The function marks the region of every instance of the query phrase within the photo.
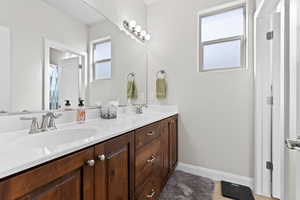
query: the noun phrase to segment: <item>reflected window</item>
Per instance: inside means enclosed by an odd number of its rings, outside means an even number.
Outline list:
[[[94,80],[105,79],[111,79],[112,72],[111,68],[112,56],[112,49],[111,40],[109,39],[101,39],[97,42],[95,42],[91,45],[93,45],[93,53],[92,57],[93,61],[93,76]]]
[[[203,15],[199,15],[199,65],[200,71],[222,70],[231,69],[241,68],[245,66],[246,44],[245,34],[246,26],[246,11],[245,7],[236,7],[220,10],[209,14]]]

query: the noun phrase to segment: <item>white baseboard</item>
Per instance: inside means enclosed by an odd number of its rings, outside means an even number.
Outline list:
[[[224,172],[222,171],[214,170],[197,166],[183,163],[179,163],[177,169],[188,173],[204,177],[209,178],[215,181],[221,181],[221,180],[230,182],[246,186],[250,187],[253,191],[253,178],[246,177],[233,174]]]

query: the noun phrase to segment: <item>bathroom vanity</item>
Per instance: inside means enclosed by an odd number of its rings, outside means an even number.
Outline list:
[[[17,0],[3,0],[0,7],[0,19],[1,63],[0,88],[2,92],[0,99],[0,200],[132,200],[157,199],[177,163],[178,158],[177,107],[162,106],[158,109],[140,106],[150,104],[150,92],[156,88],[148,88],[148,76],[148,67],[148,53],[147,43],[150,37],[146,29],[146,18],[122,18],[131,15],[127,5],[122,2],[103,1],[100,6],[92,1],[82,0],[63,1],[59,0],[28,0],[21,3]],[[106,105],[114,105],[119,108],[130,107],[137,108],[139,112],[120,112],[117,119],[105,120],[99,117],[99,107],[103,108]],[[78,103],[84,101],[86,103],[84,108],[80,105],[81,114],[88,112],[86,121],[82,124],[75,123],[78,110]],[[123,22],[133,22],[138,21],[136,26],[141,28],[140,32]],[[129,13],[119,17],[121,8]],[[57,130],[53,120],[59,117],[57,121]],[[113,10],[111,6],[118,8]],[[133,88],[128,92],[128,88]]]
[[[28,169],[12,174],[4,178],[0,179],[0,200],[27,200],[31,199],[46,200],[60,200],[64,199],[77,200],[77,199],[90,200],[94,199],[101,200],[125,200],[129,199],[133,200],[158,199],[160,193],[176,166],[178,159],[178,130],[177,126],[178,118],[177,114],[173,115],[169,114],[162,117],[157,121],[143,126],[122,134],[123,129],[116,133],[112,133],[100,139],[95,135],[88,140],[84,140],[86,147],[81,149],[76,149],[73,145],[72,152],[32,167]],[[79,126],[95,126],[98,122],[95,120]],[[121,123],[122,120],[113,122],[106,121],[102,123]],[[45,154],[43,158],[48,159],[50,155]],[[136,122],[133,123],[137,123],[136,119],[132,119]],[[51,134],[59,134],[54,132]],[[88,146],[88,143],[93,144]]]

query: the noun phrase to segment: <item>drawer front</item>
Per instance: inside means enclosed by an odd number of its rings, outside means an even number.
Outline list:
[[[147,180],[144,184],[140,186],[136,193],[135,199],[138,200],[158,200],[160,192],[160,181],[158,176],[153,176]]]
[[[156,139],[152,142],[153,143],[148,144],[142,148],[136,153],[135,168],[135,185],[138,186],[145,182],[146,179],[151,176],[155,173],[157,174],[161,172],[162,162],[161,148],[161,144],[160,137]]]
[[[159,137],[160,135],[160,127],[159,123],[156,123],[149,125],[145,127],[141,128],[137,130],[136,129],[135,142],[136,149],[138,149],[154,140],[154,139]]]

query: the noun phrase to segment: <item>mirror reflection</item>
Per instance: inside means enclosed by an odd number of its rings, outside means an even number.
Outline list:
[[[86,106],[97,106],[113,101],[124,104],[146,103],[147,55],[146,46],[132,39],[115,24],[110,21],[97,10],[80,0],[73,1],[69,0],[29,0],[25,1],[11,0],[3,0],[0,9],[0,45],[1,61],[0,88],[2,92],[0,99],[0,114],[3,115],[11,113],[34,112],[45,110],[65,110],[77,108],[80,100],[84,100]],[[19,13],[28,13],[23,16]]]
[[[45,68],[45,76],[50,85],[45,85],[45,90],[49,96],[46,109],[51,110],[56,110],[60,109],[64,107],[71,107],[73,103],[75,106],[80,100],[82,98],[81,93],[81,85],[84,75],[84,67],[85,67],[83,62],[85,59],[84,55],[77,54],[67,51],[61,49],[49,47],[49,64],[46,71]]]

